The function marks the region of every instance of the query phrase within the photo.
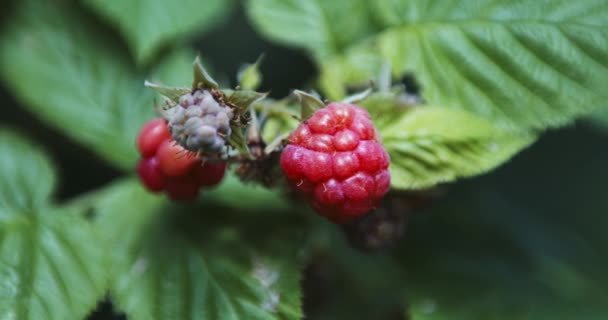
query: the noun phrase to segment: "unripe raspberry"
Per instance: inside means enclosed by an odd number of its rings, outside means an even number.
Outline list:
[[[225,174],[226,168],[226,163],[207,163],[209,162],[199,165],[194,168],[194,174],[198,182],[201,187],[211,187],[216,185],[220,183],[223,178]]]
[[[141,159],[138,163],[136,169],[140,180],[147,189],[152,192],[159,192],[163,190],[166,185],[167,179],[165,175],[161,172],[158,159],[155,157],[145,159]]]
[[[199,192],[200,186],[196,178],[191,175],[183,175],[185,176],[172,177],[168,179],[167,184],[165,188],[166,193],[172,200],[181,201],[185,201],[194,200],[197,196]]]
[[[168,129],[166,121],[164,119],[158,118],[159,119],[154,119],[146,123],[141,129],[138,134],[136,142],[138,150],[143,158],[148,158],[154,156],[160,144],[166,140],[170,139],[171,135]]]
[[[183,148],[195,152],[200,152],[206,154],[215,154],[222,153],[231,134],[230,121],[233,116],[232,110],[228,107],[219,103],[208,90],[198,90],[193,93],[188,93],[180,97],[179,105],[176,106],[169,120],[169,129],[174,140],[178,142]]]
[[[345,223],[370,211],[388,191],[390,187],[390,176],[388,169],[390,160],[388,154],[379,141],[378,134],[371,121],[369,113],[356,105],[341,103],[333,103],[317,111],[306,121],[301,124],[289,137],[290,144],[286,146],[281,156],[281,166],[290,183],[310,201],[312,207],[320,214],[337,223]]]
[[[185,150],[172,139],[164,119],[155,119],[144,125],[137,138],[137,147],[143,157],[137,164],[137,172],[142,183],[149,191],[154,192],[164,191],[172,199],[178,201],[187,201],[195,199],[200,189],[217,185],[223,178],[226,168],[226,163],[217,163],[205,162],[197,157],[195,153]]]
[[[194,154],[185,150],[179,145],[175,143],[175,141],[168,139],[161,144],[157,150],[156,156],[159,161],[161,171],[167,176],[174,177],[182,176],[188,173],[196,164],[198,160]]]

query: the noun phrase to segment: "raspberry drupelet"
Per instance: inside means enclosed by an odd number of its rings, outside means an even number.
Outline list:
[[[281,157],[281,166],[292,186],[308,200],[315,211],[336,223],[345,223],[370,211],[390,189],[389,155],[379,141],[379,135],[372,122],[369,113],[359,106],[343,103],[332,103],[322,109],[318,110],[307,120],[291,133],[288,144],[283,151]]]

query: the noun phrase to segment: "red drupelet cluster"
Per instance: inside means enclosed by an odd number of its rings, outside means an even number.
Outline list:
[[[226,163],[203,163],[191,152],[184,149],[173,140],[169,131],[165,120],[158,118],[150,121],[143,126],[138,135],[136,145],[142,157],[137,165],[137,172],[142,183],[150,192],[165,192],[172,200],[185,201],[195,199],[200,189],[217,185],[223,178],[226,168]]]
[[[281,154],[281,166],[289,181],[297,191],[304,195],[314,209],[320,214],[337,223],[345,223],[370,211],[390,189],[389,155],[380,143],[378,134],[372,123],[369,113],[359,106],[343,103],[332,103],[322,109],[318,110],[306,121],[301,124],[289,137],[289,143]]]

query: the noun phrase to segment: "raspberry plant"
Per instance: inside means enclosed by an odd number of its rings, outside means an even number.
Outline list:
[[[306,1],[302,0],[186,1],[7,1],[0,30],[0,73],[5,107],[0,113],[0,319],[549,319],[603,319],[607,311],[605,187],[608,153],[604,150],[608,77],[608,6],[605,1],[367,0]]]

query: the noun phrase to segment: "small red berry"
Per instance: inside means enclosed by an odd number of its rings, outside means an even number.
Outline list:
[[[198,161],[196,157],[193,153],[186,150],[176,143],[175,141],[169,139],[161,143],[157,150],[156,155],[159,161],[161,171],[166,175],[170,177],[176,177],[186,175],[195,166]]]
[[[205,187],[211,187],[216,185],[220,183],[224,176],[226,169],[226,163],[211,163],[207,162],[200,165],[195,166],[194,173],[197,179],[200,186]]]
[[[148,158],[154,156],[160,144],[166,140],[171,138],[171,134],[168,129],[166,121],[163,119],[159,118],[150,121],[145,124],[141,129],[138,134],[136,143],[138,151],[139,151],[143,158]]]
[[[291,133],[288,146],[282,151],[280,163],[285,174],[292,186],[309,200],[312,207],[320,214],[337,223],[345,223],[365,214],[374,208],[379,200],[387,193],[390,187],[390,175],[388,169],[390,157],[379,141],[377,132],[367,111],[355,105],[343,103],[333,103],[316,112]]]
[[[173,177],[169,178],[166,185],[165,190],[167,194],[172,200],[179,201],[188,201],[193,200],[197,197],[199,190],[199,184],[197,180],[191,175],[184,175],[186,176]]]
[[[165,175],[161,172],[158,159],[155,157],[145,159],[141,159],[138,163],[136,169],[140,180],[147,189],[152,192],[159,192],[163,190],[167,182]]]
[[[188,201],[196,198],[201,187],[209,187],[218,184],[224,176],[226,168],[226,163],[208,163],[202,164],[193,152],[187,151],[173,140],[166,121],[162,119],[155,119],[145,124],[140,131],[136,142],[137,148],[143,159],[139,160],[136,169],[141,182],[150,192],[159,192],[164,191],[172,199],[178,201]]]

